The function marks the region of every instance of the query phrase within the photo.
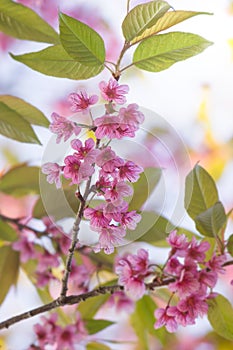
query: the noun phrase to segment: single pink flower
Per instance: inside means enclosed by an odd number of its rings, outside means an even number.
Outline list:
[[[218,277],[217,273],[213,271],[211,271],[201,270],[199,273],[198,280],[201,286],[201,287],[205,288],[203,289],[205,292],[207,287],[212,288],[216,285]]]
[[[98,99],[98,97],[97,95],[93,95],[89,97],[86,92],[87,91],[82,91],[79,93],[71,93],[68,98],[68,100],[71,104],[71,111],[76,112],[82,112],[87,113],[89,110],[90,106],[91,106],[97,103]]]
[[[80,160],[84,160],[85,158],[85,161],[90,163],[94,163],[96,158],[100,151],[96,149],[94,149],[95,147],[95,143],[93,139],[90,138],[85,141],[85,145],[83,146],[81,141],[78,139],[72,140],[71,143],[72,148],[76,151],[74,154],[74,156],[78,158]]]
[[[64,172],[64,177],[68,179],[72,179],[71,184],[79,184],[84,180],[88,179],[94,172],[94,167],[91,165],[87,163],[81,163],[81,162],[76,156],[72,155],[69,156],[68,156],[64,159],[65,165],[63,170]]]
[[[99,228],[108,226],[111,220],[105,216],[103,211],[104,209],[104,205],[100,205],[94,208],[86,208],[84,211],[84,217],[90,220],[90,225],[95,228],[95,227],[99,227]]]
[[[189,245],[189,241],[188,243],[186,236],[183,234],[179,235],[175,232],[177,231],[172,231],[169,235],[167,239],[167,241],[170,245],[172,248],[172,253],[178,256],[182,257],[186,255],[187,249]]]
[[[99,87],[101,91],[102,97],[107,101],[113,101],[117,103],[118,104],[123,104],[126,102],[126,98],[124,95],[128,93],[129,89],[128,85],[119,85],[119,84],[115,79],[111,78],[108,83],[104,81],[102,81],[99,83]]]
[[[123,164],[123,165],[119,167],[119,178],[122,180],[127,180],[131,182],[135,182],[139,179],[140,173],[144,172],[143,171],[143,168],[137,165],[133,162],[132,161],[128,161]]]
[[[207,242],[206,241],[202,242],[198,242],[195,237],[193,237],[188,250],[187,253],[187,257],[194,260],[198,262],[203,262],[205,258],[205,252],[209,250],[210,248],[210,244]]]
[[[135,210],[133,211],[122,213],[121,222],[122,225],[126,227],[130,230],[135,230],[135,229],[137,225],[141,220],[141,216],[142,215],[138,214]]]
[[[63,168],[56,163],[53,163],[50,162],[43,164],[41,168],[42,172],[42,173],[47,175],[47,180],[49,184],[55,183],[57,189],[62,187],[60,176],[61,176],[61,172]]]
[[[165,309],[161,308],[156,309],[155,312],[155,316],[157,320],[154,326],[155,329],[162,328],[160,327],[165,326],[168,332],[172,333],[177,331],[178,325],[174,315],[174,310],[172,310],[176,307],[166,307]]]
[[[177,258],[172,256],[168,261],[165,268],[165,271],[170,274],[178,276],[180,275],[181,271],[183,268],[183,266]]]
[[[75,125],[75,123],[61,116],[56,113],[53,113],[51,117],[52,118],[52,122],[49,127],[49,130],[53,133],[57,134],[57,138],[56,141],[58,144],[64,137],[64,141],[67,141],[73,134],[77,136],[78,136],[81,130],[81,128],[79,126]]]
[[[119,112],[120,124],[124,124],[128,126],[130,126],[134,128],[134,130],[137,130],[139,126],[139,124],[143,123],[145,116],[139,111],[139,107],[138,105],[134,103],[135,104],[129,104],[126,108],[124,107],[120,108]]]
[[[100,235],[98,244],[94,247],[94,252],[99,252],[102,248],[106,254],[111,254],[114,252],[114,248],[124,243],[123,237],[125,236],[126,232],[122,227],[118,227],[113,225],[109,225],[108,227],[104,227],[100,229]]]
[[[99,167],[103,167],[104,164],[109,161],[113,160],[117,157],[115,152],[112,150],[110,146],[105,148],[99,153],[99,154],[96,159],[96,163]]]
[[[116,138],[118,139],[122,137],[118,130],[119,124],[119,120],[118,116],[116,116],[104,115],[104,116],[97,118],[94,120],[94,124],[96,127],[95,135],[97,139],[101,139],[105,137],[112,139]]]
[[[202,295],[198,295],[200,294],[196,293],[184,299],[180,300],[178,304],[177,303],[177,308],[182,312],[188,312],[190,318],[194,320],[196,318],[199,316],[203,316],[206,314],[207,314],[208,309],[208,305],[204,296]]]
[[[107,201],[109,201],[116,206],[118,206],[122,204],[123,200],[123,198],[132,195],[133,191],[132,187],[122,181],[118,182],[117,180],[114,180],[112,184],[112,188],[106,190],[104,196]]]
[[[198,291],[200,288],[200,284],[197,279],[197,276],[196,276],[189,272],[184,272],[186,271],[182,270],[180,276],[178,280],[174,282],[169,284],[169,287],[170,291],[175,292],[176,292],[181,299],[183,299]]]
[[[225,270],[223,265],[226,261],[226,255],[218,255],[214,254],[211,259],[207,262],[206,261],[205,266],[209,268],[211,270],[218,273],[225,273]]]

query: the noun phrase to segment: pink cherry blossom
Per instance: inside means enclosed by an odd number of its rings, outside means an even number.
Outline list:
[[[43,252],[37,252],[38,265],[37,266],[37,271],[42,272],[49,268],[54,267],[58,267],[60,263],[59,262],[59,256],[57,253],[53,254],[46,250]]]
[[[64,159],[65,164],[64,169],[64,177],[68,179],[70,178],[72,180],[71,184],[79,184],[84,180],[88,179],[94,172],[94,167],[87,163],[81,163],[81,162],[76,156],[72,155],[68,156]]]
[[[170,274],[179,276],[183,268],[183,266],[180,262],[176,257],[171,257],[168,261],[165,268],[165,271]]]
[[[100,205],[95,208],[86,208],[84,211],[84,217],[90,220],[90,223],[92,227],[99,227],[99,228],[108,226],[111,220],[105,216],[103,211],[105,206],[106,205]]]
[[[53,133],[57,134],[57,137],[56,142],[59,143],[64,137],[64,141],[67,141],[73,134],[77,136],[78,136],[81,130],[81,128],[79,126],[75,125],[75,123],[57,114],[58,113],[53,113],[51,117],[52,118],[52,122],[50,125],[49,130]]]
[[[129,296],[135,300],[139,299],[144,295],[146,290],[144,281],[146,277],[150,275],[152,271],[149,265],[148,253],[145,249],[141,249],[135,254],[127,254],[122,257],[118,257],[115,264],[115,271],[118,276],[119,274],[119,284],[124,286],[126,291]]]
[[[182,297],[182,299],[196,292],[200,288],[200,284],[197,279],[193,274],[189,272],[185,272],[183,269],[178,280],[175,282],[169,284],[169,288],[172,292],[176,292],[181,299]]]
[[[126,102],[126,98],[124,95],[128,93],[129,89],[128,85],[119,85],[119,84],[115,79],[111,78],[108,83],[104,81],[102,81],[99,83],[99,87],[101,91],[102,97],[107,101],[113,101],[117,103],[118,104],[123,104]]]
[[[100,151],[96,149],[94,149],[95,147],[95,143],[93,139],[90,138],[85,141],[85,145],[83,146],[81,141],[78,139],[72,140],[71,143],[72,148],[77,151],[73,154],[80,160],[84,160],[85,158],[85,161],[90,163],[94,163],[97,155],[98,155]]]
[[[118,227],[113,225],[109,225],[108,227],[104,227],[100,229],[100,233],[99,240],[98,244],[94,247],[94,252],[99,252],[102,248],[106,254],[111,254],[114,252],[114,248],[124,243],[123,237],[125,236],[126,232],[122,227]]]
[[[113,308],[115,309],[117,313],[123,311],[123,312],[132,313],[134,310],[134,304],[133,300],[128,297],[123,291],[117,291],[111,295],[106,304],[107,307]]]
[[[166,307],[165,309],[161,308],[156,309],[155,312],[155,316],[157,320],[155,324],[154,323],[154,328],[157,329],[163,326],[165,326],[168,332],[172,333],[176,331],[178,327],[178,324],[175,318],[174,313],[175,310],[173,309],[176,307]]]
[[[188,243],[186,236],[183,234],[179,235],[175,232],[177,231],[172,231],[169,235],[167,239],[167,241],[170,245],[172,248],[172,252],[173,256],[175,254],[181,257],[185,256],[187,251],[188,245],[189,247],[189,241]]]
[[[226,255],[218,255],[214,254],[211,259],[207,262],[205,263],[206,267],[207,267],[211,270],[218,273],[225,273],[225,269],[224,269],[223,265],[226,260]]]
[[[107,203],[104,208],[104,215],[110,220],[112,219],[120,223],[122,219],[122,213],[128,212],[127,211],[128,205],[127,203],[123,201],[120,205],[116,206],[112,203]]]
[[[137,165],[133,162],[132,161],[128,161],[123,164],[123,165],[119,167],[119,178],[123,180],[127,180],[131,182],[136,182],[138,179],[140,175],[143,171],[143,168]]]
[[[135,212],[137,211],[129,211],[131,212],[126,212],[122,213],[121,222],[122,225],[126,227],[130,230],[135,230],[135,229],[137,225],[141,220],[141,215],[137,213]]]
[[[111,203],[117,206],[121,205],[123,201],[123,198],[132,195],[133,191],[132,187],[122,181],[118,182],[117,180],[114,180],[112,184],[112,188],[106,190],[104,196],[107,201],[111,201]]]
[[[25,233],[21,233],[20,236],[19,240],[13,243],[12,246],[13,249],[20,252],[20,259],[22,262],[26,262],[31,259],[36,259],[36,254],[35,245],[33,241],[32,240],[32,236],[29,241],[29,238],[26,232]]]
[[[187,312],[192,320],[198,317],[199,316],[203,316],[207,313],[208,309],[208,305],[204,297],[203,299],[203,295],[194,294],[184,299],[180,300],[178,304],[177,303],[177,308],[182,312]]]
[[[87,113],[89,110],[90,106],[94,105],[98,100],[98,96],[96,95],[88,96],[86,91],[82,91],[79,93],[71,93],[68,98],[68,99],[71,104],[71,111],[76,112],[82,112]]]
[[[94,124],[97,128],[96,127],[95,135],[97,139],[101,139],[105,137],[109,137],[107,138],[112,139],[116,138],[118,139],[122,137],[118,130],[119,126],[119,117],[117,116],[104,115],[104,116],[97,118],[94,120]]]
[[[63,168],[56,163],[53,163],[49,162],[44,164],[43,164],[41,168],[42,172],[43,173],[47,175],[47,180],[50,184],[55,183],[55,184],[57,188],[58,189],[62,187],[60,176],[61,176],[61,172]]]
[[[211,245],[207,242],[206,241],[202,242],[198,242],[195,237],[193,237],[188,250],[187,253],[187,257],[197,261],[200,262],[204,261],[205,257],[205,252],[209,250],[210,246]]]
[[[99,167],[103,167],[104,164],[109,161],[113,160],[117,157],[115,152],[112,150],[110,146],[101,150],[101,151],[97,157],[96,159],[96,163]]]
[[[130,104],[126,107],[124,107],[120,108],[119,112],[119,116],[122,123],[123,122],[130,125],[134,125],[136,126],[144,122],[145,117],[142,112],[139,111],[139,107],[137,104],[133,103],[134,104]]]

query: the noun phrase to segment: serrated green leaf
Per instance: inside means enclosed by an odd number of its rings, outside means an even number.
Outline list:
[[[106,302],[109,297],[109,295],[105,294],[107,295],[101,295],[91,298],[88,299],[82,302],[78,305],[78,310],[80,313],[83,319],[90,319],[95,315],[102,305]]]
[[[10,247],[12,246],[4,246],[0,248],[0,286],[1,284],[0,293],[0,303],[1,305],[9,291],[9,290],[12,285],[16,284],[18,276],[19,270],[19,253],[15,251]]]
[[[212,43],[201,37],[195,34],[179,32],[170,32],[170,33],[153,36],[149,38],[142,41],[136,49],[133,58],[133,62],[135,66],[146,71],[157,72],[164,70],[168,68],[172,65],[180,61],[187,59],[200,53],[205,49],[212,44]]]
[[[50,43],[54,44],[59,42],[59,38],[58,35],[53,28],[38,15],[34,11],[27,7],[10,0],[1,0],[0,5],[0,31],[1,31],[10,36],[15,37],[19,39]]]
[[[197,216],[196,216],[194,220],[195,220],[197,230],[203,235],[205,236],[214,237],[218,236],[219,233],[221,229],[225,226],[227,218],[225,212],[225,210],[221,202],[216,202],[212,207],[201,213]]]
[[[31,143],[41,144],[30,124],[18,113],[14,110],[10,108],[4,103],[0,101],[0,134],[1,134],[9,138],[20,142]]]
[[[60,14],[60,39],[62,44],[64,48],[70,56],[79,62],[87,66],[100,66],[104,64],[105,58],[105,49],[104,42],[100,35],[97,32],[87,25],[75,19],[64,14]]]
[[[112,350],[109,347],[103,344],[95,342],[94,342],[87,344],[86,349],[89,350]]]
[[[132,40],[133,44],[143,40],[171,27],[192,17],[203,14],[206,15],[211,15],[211,13],[204,12],[186,11],[179,10],[177,11],[172,11],[166,12],[163,16],[159,18],[155,25],[152,26],[152,27],[145,30],[142,35],[138,36]]]
[[[131,10],[127,15],[124,20],[122,24],[122,28],[125,39],[129,42],[133,40],[136,37],[140,36],[146,29],[150,28],[157,22],[159,18],[163,16],[171,7],[167,2],[158,0],[159,1],[152,1],[148,3],[138,5]]]
[[[29,123],[35,125],[47,127],[49,126],[49,122],[42,112],[35,107],[21,99],[17,97],[9,95],[0,95],[0,102],[2,102],[6,105],[12,110],[13,110],[17,113]]]
[[[9,242],[13,242],[17,240],[18,239],[18,235],[14,228],[11,226],[6,222],[0,219],[0,241]]]
[[[31,193],[39,193],[40,190],[39,185],[39,167],[33,166],[31,167],[24,164],[10,169],[7,173],[2,176],[0,180],[0,191],[8,194],[13,195],[19,196]]]
[[[90,78],[99,74],[103,70],[104,66],[102,65],[92,67],[83,65],[72,58],[64,49],[61,45],[55,45],[57,46],[52,46],[40,51],[17,56],[12,54],[11,55],[15,60],[20,62],[26,65],[32,69],[38,71],[43,74],[56,77],[65,78],[76,80],[81,80]]]
[[[209,308],[208,311],[208,319],[215,332],[224,338],[233,341],[233,309],[231,304],[224,296],[220,295],[217,296],[217,297],[208,301]]]
[[[129,204],[129,210],[139,210],[149,197],[150,196],[157,185],[158,184],[162,174],[162,170],[159,168],[146,168],[142,174],[140,176],[139,180],[133,184],[133,189],[134,191],[133,196]]]
[[[141,215],[142,215],[142,220],[138,224],[134,231],[128,231],[125,237],[128,241],[141,241],[156,245],[156,242],[166,239],[168,233],[172,231],[175,227],[170,221],[159,214],[154,212],[148,212],[144,211]]]
[[[227,244],[227,249],[230,255],[233,257],[233,233],[229,238]]]
[[[102,319],[84,319],[85,325],[86,328],[89,334],[90,335],[95,334],[114,324],[116,323],[114,322]]]
[[[217,188],[215,183],[213,179],[210,175],[205,169],[198,165],[196,165],[192,171],[187,175],[185,182],[185,208],[191,218],[195,220],[197,216],[213,206],[217,202],[219,201]]]

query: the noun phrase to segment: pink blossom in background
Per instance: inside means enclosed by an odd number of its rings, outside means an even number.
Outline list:
[[[16,41],[17,40],[1,32],[0,33],[0,51],[5,52],[7,52]]]
[[[36,237],[30,232],[29,234],[26,230],[25,232],[21,232],[20,235],[19,240],[13,243],[12,246],[13,249],[20,252],[20,260],[25,263],[26,262],[31,259],[35,259],[37,258],[36,254],[34,241]]]
[[[129,86],[127,85],[120,85],[115,79],[111,78],[108,83],[104,81],[102,81],[99,83],[99,87],[101,92],[102,97],[107,101],[112,101],[118,104],[122,104],[126,103],[126,99],[125,95],[129,92]]]
[[[17,2],[22,4],[23,5],[31,8],[47,21],[52,24],[54,24],[57,20],[59,9],[60,0],[16,0]]]
[[[60,176],[61,178],[61,171],[64,169],[56,163],[53,163],[49,162],[44,164],[43,164],[41,168],[42,173],[47,175],[47,180],[49,184],[55,183],[55,184],[57,188],[58,189],[62,187]]]
[[[73,122],[68,120],[68,119],[61,116],[56,113],[51,114],[52,122],[49,127],[49,130],[53,133],[57,134],[57,137],[56,142],[59,143],[62,139],[63,138],[65,142],[66,141],[73,135],[78,136],[81,130],[82,129]]]
[[[135,304],[132,299],[131,299],[122,291],[118,291],[114,293],[113,293],[108,300],[105,305],[110,308],[114,308],[118,314],[118,312],[123,312],[132,313],[134,310]]]
[[[177,321],[175,320],[174,311],[175,307],[168,307],[165,309],[161,308],[157,308],[155,311],[155,317],[157,320],[155,324],[154,325],[155,329],[162,328],[160,327],[165,326],[167,330],[167,331],[172,333],[176,331],[178,327]]]
[[[97,103],[98,100],[98,96],[96,95],[92,95],[89,97],[86,92],[87,91],[82,91],[79,93],[71,93],[68,98],[69,103],[70,101],[71,107],[71,111],[74,112],[80,112],[87,113],[89,110],[90,106],[91,106]]]

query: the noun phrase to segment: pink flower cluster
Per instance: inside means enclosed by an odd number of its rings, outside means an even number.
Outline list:
[[[118,110],[116,104],[122,104],[126,102],[125,96],[129,89],[127,85],[120,85],[115,79],[110,79],[108,83],[103,81],[99,84],[101,95],[106,101],[105,110],[105,114],[93,121],[91,113],[90,107],[96,103],[98,99],[97,95],[88,96],[85,91],[69,94],[69,100],[71,103],[71,110],[74,112],[82,112],[90,114],[91,125],[87,126],[95,133],[96,141],[91,138],[87,139],[84,143],[79,139],[76,138],[71,141],[71,146],[74,151],[73,154],[66,156],[64,160],[64,165],[59,165],[56,163],[47,163],[42,166],[42,172],[47,175],[47,181],[50,183],[55,183],[57,188],[62,187],[61,178],[62,174],[64,178],[72,180],[70,184],[80,185],[82,182],[91,178],[94,173],[97,180],[91,186],[93,194],[104,200],[102,204],[93,208],[88,206],[84,212],[84,217],[90,221],[91,229],[99,233],[99,242],[93,249],[97,252],[103,249],[105,253],[110,254],[114,251],[114,247],[123,243],[123,238],[126,234],[127,229],[134,230],[141,217],[136,211],[128,211],[128,205],[124,198],[131,196],[133,192],[132,188],[128,182],[136,182],[143,169],[131,161],[126,161],[117,155],[106,142],[106,138],[110,140],[114,138],[120,139],[125,136],[134,137],[136,132],[143,121],[144,117],[137,104],[131,104]],[[67,141],[72,135],[76,136],[80,133],[82,126],[75,123],[54,113],[53,112],[50,130],[57,135],[57,143],[62,140]]]
[[[170,233],[167,240],[171,247],[171,249],[168,260],[164,267],[156,272],[155,265],[149,262],[148,254],[144,249],[140,249],[136,254],[126,254],[125,256],[116,258],[115,271],[119,278],[119,282],[130,297],[136,300],[142,297],[146,292],[146,279],[148,276],[153,280],[150,284],[150,288],[153,288],[153,281],[157,282],[154,286],[158,286],[158,280],[163,286],[163,280],[170,279],[169,284],[166,282],[171,293],[171,297],[166,307],[155,310],[155,316],[157,320],[154,326],[156,329],[165,326],[169,332],[175,332],[179,325],[185,326],[194,324],[197,317],[206,315],[208,308],[208,299],[212,298],[216,295],[213,291],[218,279],[218,273],[224,273],[223,265],[226,260],[225,255],[213,255],[211,259],[206,261],[206,253],[210,247],[209,243],[204,241],[200,242],[193,237],[189,242],[184,234],[179,235],[174,231]],[[178,303],[170,305],[174,295],[176,295]]]
[[[153,274],[153,270],[149,263],[149,258],[148,253],[145,249],[141,249],[135,254],[127,254],[122,257],[117,257],[115,265],[115,271],[118,276],[119,274],[119,284],[124,286],[126,292],[132,299],[137,300],[141,298],[146,292],[145,279],[149,276]]]
[[[82,341],[86,338],[88,334],[85,328],[85,326],[79,315],[76,312],[76,320],[75,324],[64,326],[58,325],[58,316],[56,313],[52,313],[49,318],[41,317],[42,324],[37,324],[33,327],[37,338],[36,345],[32,344],[28,350],[36,349],[45,350],[43,349],[63,350],[67,349],[72,350],[77,349],[76,345],[79,344],[81,345]]]
[[[208,308],[207,299],[214,297],[212,290],[217,282],[219,272],[222,273],[224,271],[222,266],[226,259],[224,255],[216,256],[215,254],[209,261],[205,262],[206,254],[210,247],[209,242],[199,242],[194,238],[189,242],[184,234],[179,235],[174,231],[170,233],[167,242],[172,246],[169,259],[164,270],[167,275],[174,277],[174,281],[168,285],[169,290],[177,295],[178,299],[178,304],[171,306],[168,304],[166,308],[160,308],[155,311],[155,316],[158,320],[155,324],[155,328],[159,328],[164,325],[169,332],[175,332],[179,325],[185,326],[194,324],[197,317],[206,315]]]

